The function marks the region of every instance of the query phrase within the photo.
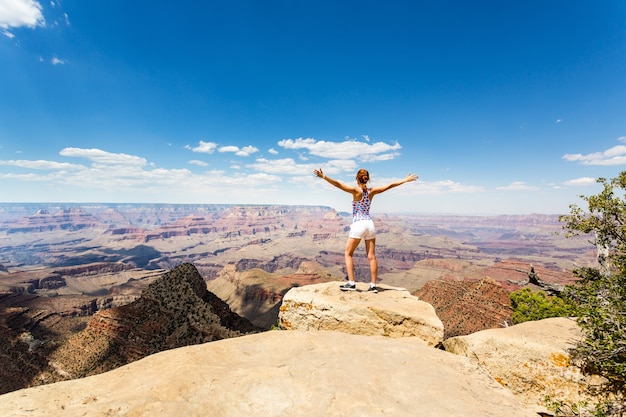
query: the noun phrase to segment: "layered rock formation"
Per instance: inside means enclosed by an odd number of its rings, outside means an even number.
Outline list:
[[[24,265],[75,265],[98,262],[127,262],[139,267],[167,270],[180,263],[193,262],[206,280],[214,278],[224,265],[246,259],[249,264],[266,262],[280,255],[313,260],[326,267],[342,266],[342,254],[349,218],[327,207],[255,205],[247,206],[213,205],[167,205],[95,204],[89,205],[15,204],[0,206],[0,231],[5,245],[0,250],[0,263],[6,268]],[[570,267],[574,259],[579,265],[589,251],[595,250],[584,240],[567,240],[554,232],[561,230],[557,216],[499,216],[473,217],[416,215],[399,217],[380,215],[375,218],[379,235],[380,276],[409,268],[421,259],[442,258],[473,260],[486,259],[495,260],[513,257],[559,268]],[[360,261],[357,265],[357,275],[365,277],[367,273]],[[411,285],[401,285],[412,290]]]
[[[4,231],[8,234],[42,232],[51,231],[70,230],[74,231],[86,228],[92,228],[100,226],[101,222],[90,213],[79,207],[70,207],[57,212],[51,212],[46,209],[40,209],[33,215],[21,218],[9,225],[5,226],[0,226],[0,231]]]
[[[444,324],[445,328],[444,340],[454,336],[471,334],[481,330],[504,327],[512,324],[512,310],[509,296],[510,292],[503,288],[501,284],[489,277],[476,281],[428,281],[421,290],[417,291],[416,295],[433,306],[438,316]]]
[[[280,308],[279,321],[281,328],[292,330],[330,330],[363,335],[380,335],[394,338],[403,337],[417,337],[430,346],[438,345],[443,339],[444,328],[431,305],[420,300],[404,289],[380,285],[378,293],[368,293],[366,285],[359,283],[356,292],[341,292],[338,282],[331,282],[290,289],[284,297]]]

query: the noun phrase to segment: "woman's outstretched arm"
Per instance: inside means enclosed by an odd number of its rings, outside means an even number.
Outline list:
[[[370,192],[370,196],[372,199],[374,195],[381,193],[390,189],[409,182],[415,181],[420,177],[416,174],[409,173],[405,178],[391,183],[384,186],[377,187],[373,187]]]
[[[314,170],[314,174],[320,178],[324,179],[325,180],[332,185],[346,192],[353,194],[358,191],[356,187],[352,187],[332,178],[327,176],[323,173],[322,168]]]

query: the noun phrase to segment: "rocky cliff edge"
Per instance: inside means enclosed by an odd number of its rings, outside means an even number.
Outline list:
[[[387,337],[352,335],[338,332],[270,331],[261,333],[162,352],[101,375],[22,390],[0,396],[0,414],[7,416],[197,416],[312,416],[433,416],[529,417],[535,415],[523,408],[512,394],[497,383],[485,372],[465,358],[428,347],[414,338],[392,339]]]
[[[275,330],[160,352],[101,375],[21,390],[0,396],[0,416],[88,416],[248,416],[252,415],[275,416],[473,416],[536,416],[545,411],[543,394],[550,393],[555,401],[573,399],[573,392],[533,391],[531,385],[547,379],[557,387],[557,377],[566,379],[575,373],[568,359],[567,350],[581,336],[573,321],[565,318],[534,322],[495,331],[486,331],[454,340],[449,352],[433,347],[439,339],[414,331],[407,331],[407,327],[432,328],[425,333],[444,334],[428,307],[400,289],[384,288],[379,294],[338,292],[338,282],[294,288],[286,294],[280,320],[296,330]],[[330,330],[309,324],[301,331],[294,323],[314,323],[317,316],[320,322],[344,321],[343,326]],[[387,325],[369,325],[383,330],[372,335],[354,334],[365,330],[364,317],[374,324],[381,318]],[[421,307],[423,318],[400,319]],[[401,329],[407,337],[392,337],[394,327]],[[580,390],[585,386],[573,384],[571,390]],[[521,374],[533,364],[526,377]]]

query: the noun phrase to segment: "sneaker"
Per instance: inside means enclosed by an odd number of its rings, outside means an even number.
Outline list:
[[[355,284],[351,284],[348,282],[344,283],[346,284],[340,285],[340,290],[345,291],[354,291],[356,290],[356,286]]]
[[[378,293],[378,290],[376,286],[370,286],[368,290],[367,291],[367,292],[372,293]]]

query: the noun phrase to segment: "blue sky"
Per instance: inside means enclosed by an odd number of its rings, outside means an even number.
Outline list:
[[[319,166],[331,177],[351,183],[359,167],[369,169],[373,185],[381,185],[415,172],[421,179],[376,197],[373,211],[478,214],[568,213],[570,203],[582,204],[577,196],[598,193],[597,177],[613,178],[626,167],[626,4],[623,0],[589,1],[272,1],[204,1],[174,3],[161,1],[0,0],[0,202],[127,202],[273,204],[315,204],[348,211],[350,197],[311,174]]]

